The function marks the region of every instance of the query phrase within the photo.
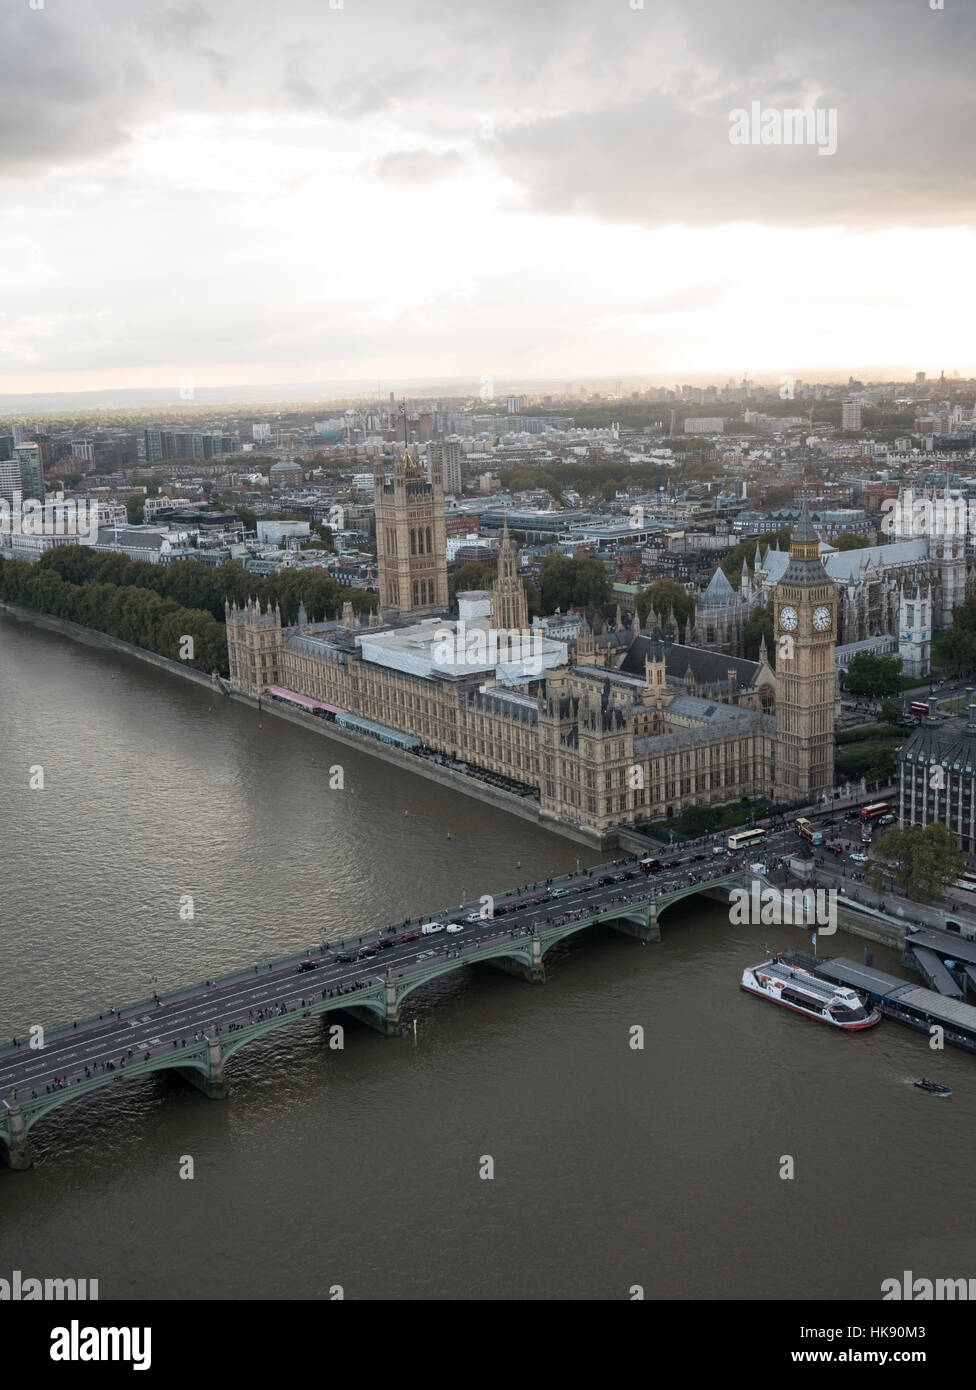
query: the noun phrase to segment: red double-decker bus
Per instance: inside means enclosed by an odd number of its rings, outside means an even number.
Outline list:
[[[930,712],[930,706],[928,702],[916,701],[912,701],[909,705],[909,713],[918,717],[927,717]]]
[[[861,807],[859,811],[859,819],[862,823],[868,823],[877,819],[884,815],[893,813],[893,809],[890,803],[873,803]]]

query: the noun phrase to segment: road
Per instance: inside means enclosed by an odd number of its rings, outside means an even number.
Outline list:
[[[422,919],[429,923],[463,922],[461,933],[440,932],[404,942],[401,938],[420,931],[420,918],[369,933],[352,942],[320,943],[301,956],[256,965],[219,980],[180,990],[142,1006],[108,1010],[97,1018],[47,1032],[43,1047],[33,1048],[24,1036],[0,1048],[0,1097],[24,1100],[145,1060],[178,1054],[185,1047],[202,1041],[213,1025],[222,1035],[335,996],[355,1005],[357,991],[436,959],[473,958],[480,947],[514,936],[530,935],[536,927],[591,913],[616,901],[639,901],[650,892],[659,894],[702,877],[744,866],[746,855],[713,855],[697,844],[667,859],[671,869],[648,878],[639,869],[636,856],[545,883],[511,891],[494,899],[495,916],[468,922],[465,917],[480,912],[477,900]],[[599,878],[613,879],[601,886]]]
[[[257,963],[219,980],[181,989],[147,1004],[106,1011],[100,1017],[48,1032],[42,1048],[32,1048],[25,1036],[0,1048],[0,1097],[24,1100],[123,1068],[134,1062],[174,1056],[186,1047],[203,1041],[212,1027],[223,1035],[334,997],[355,1005],[357,991],[422,967],[425,962],[453,958],[472,960],[483,945],[530,934],[539,927],[590,914],[613,903],[639,900],[760,862],[770,863],[809,851],[788,820],[770,829],[760,846],[734,854],[725,850],[725,832],[658,854],[664,870],[645,878],[635,855],[559,879],[515,889],[493,899],[494,917],[465,920],[481,911],[479,900],[423,918],[426,923],[463,923],[462,932],[419,935],[421,918],[386,927],[348,942],[320,943],[287,960]],[[861,851],[859,824],[843,824],[844,812],[827,808],[808,817],[825,830],[826,838],[845,845],[843,856],[817,849],[817,877],[874,902],[876,895],[852,876],[865,868],[851,860],[850,851]]]

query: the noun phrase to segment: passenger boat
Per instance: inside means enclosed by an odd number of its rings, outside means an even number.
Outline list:
[[[854,1031],[873,1026],[881,1020],[880,1010],[867,1007],[856,991],[826,981],[799,967],[789,965],[776,957],[743,971],[742,989],[832,1026]]]
[[[948,1096],[952,1094],[951,1088],[931,1080],[924,1078],[913,1083],[915,1087],[927,1092],[927,1093],[942,1096]]]

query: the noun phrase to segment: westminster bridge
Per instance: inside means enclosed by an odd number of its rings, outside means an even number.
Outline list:
[[[225,1063],[249,1043],[296,1020],[344,1012],[390,1036],[400,1033],[402,1001],[412,992],[441,977],[476,964],[489,964],[532,982],[545,981],[544,955],[558,942],[600,923],[645,942],[660,940],[660,917],[672,904],[700,892],[727,902],[730,889],[747,887],[751,876],[743,860],[697,865],[686,857],[658,876],[645,877],[635,857],[504,893],[339,942],[322,942],[299,954],[260,962],[216,978],[54,1028],[36,1028],[0,1048],[0,1156],[15,1170],[32,1166],[28,1132],[44,1116],[62,1106],[153,1073],[174,1070],[211,1098],[226,1096]],[[440,924],[438,933],[421,934],[421,924]],[[447,932],[449,922],[464,929]]]

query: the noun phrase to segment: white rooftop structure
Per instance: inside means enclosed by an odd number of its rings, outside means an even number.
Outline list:
[[[510,633],[491,628],[490,619],[481,618],[470,621],[430,618],[411,626],[384,632],[366,630],[355,637],[364,660],[427,679],[462,677],[480,674],[493,677],[503,685],[520,685],[539,678],[543,671],[567,664],[567,644],[544,637],[540,632]]]

